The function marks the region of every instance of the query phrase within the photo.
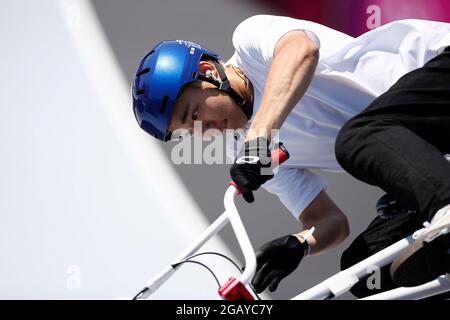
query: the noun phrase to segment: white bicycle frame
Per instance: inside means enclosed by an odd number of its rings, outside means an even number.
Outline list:
[[[254,275],[256,268],[256,259],[255,254],[247,233],[234,203],[234,197],[237,190],[234,185],[230,185],[225,194],[224,201],[225,210],[199,237],[168,266],[159,274],[154,278],[148,281],[146,285],[147,290],[140,298],[145,298],[158,289],[170,276],[174,274],[179,267],[173,267],[173,265],[177,265],[178,262],[182,261],[196,253],[205,243],[215,235],[228,223],[230,223],[233,229],[241,249],[244,255],[246,268],[237,280],[244,285],[248,285]]]
[[[218,291],[224,299],[243,298],[251,299],[253,297],[247,289],[250,282],[256,270],[256,258],[252,245],[234,202],[237,191],[235,185],[230,185],[225,194],[224,201],[225,210],[196,240],[156,277],[148,281],[146,285],[147,290],[138,298],[146,298],[158,289],[180,267],[177,263],[188,258],[197,252],[204,244],[221,230],[227,223],[231,224],[245,259],[245,270],[239,277],[230,281]],[[346,292],[362,278],[367,275],[368,267],[378,266],[380,268],[394,260],[397,255],[417,238],[426,229],[422,229],[417,231],[412,235],[397,242],[349,268],[340,272],[308,290],[296,296],[292,300],[317,300],[334,298]],[[419,286],[410,288],[398,288],[364,298],[366,300],[421,299],[450,291],[450,280],[448,275],[443,275],[435,280]],[[220,290],[231,285],[232,293],[243,291],[251,295],[234,294],[227,296]]]
[[[375,266],[380,268],[392,262],[402,250],[409,246],[426,229],[424,228],[417,231],[412,235],[401,240],[382,250],[349,268],[340,272],[317,285],[293,298],[295,300],[308,300],[329,299],[340,295],[346,292],[362,278],[368,274],[368,270]],[[387,291],[361,299],[363,300],[398,300],[402,299],[415,300],[421,299],[450,291],[450,283],[448,275],[444,275],[432,281],[419,286],[407,288],[403,287]]]

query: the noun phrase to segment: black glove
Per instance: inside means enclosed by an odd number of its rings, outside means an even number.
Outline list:
[[[308,249],[308,244],[305,242],[300,242],[296,236],[291,235],[287,235],[268,242],[261,247],[256,254],[257,262],[257,269],[252,281],[252,284],[257,292],[261,293],[268,285],[271,292],[276,290],[280,281],[287,276],[297,268]]]
[[[244,198],[247,202],[254,202],[253,190],[257,190],[260,186],[273,177],[273,173],[271,169],[271,156],[269,147],[269,143],[266,138],[260,137],[246,142],[236,159],[230,170],[231,177],[241,191]]]

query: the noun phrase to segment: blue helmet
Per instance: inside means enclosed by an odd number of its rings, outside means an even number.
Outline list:
[[[219,62],[220,57],[215,53],[193,42],[181,40],[159,42],[142,60],[137,70],[132,86],[133,110],[137,121],[141,128],[151,135],[163,141],[170,140],[171,134],[167,128],[173,111],[176,100],[184,87],[188,84],[198,80],[207,81],[217,86],[219,90],[229,93],[234,100],[240,105],[248,117],[249,104],[236,93],[230,86],[223,69]],[[202,75],[197,71],[200,60],[211,60],[218,69],[221,78],[220,82]]]

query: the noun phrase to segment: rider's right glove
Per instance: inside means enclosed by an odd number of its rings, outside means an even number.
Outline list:
[[[261,247],[256,253],[257,263],[257,269],[252,281],[252,285],[258,293],[262,293],[268,285],[271,292],[275,291],[280,281],[287,276],[297,268],[301,261],[308,251],[308,246],[307,242],[302,242],[295,236],[291,235],[287,235],[268,242]]]
[[[269,141],[264,137],[260,137],[246,142],[237,157],[234,163],[230,169],[230,172],[232,179],[237,185],[245,200],[250,203],[254,201],[253,191],[257,190],[260,186],[273,177],[273,173],[271,169],[271,153],[269,147]]]

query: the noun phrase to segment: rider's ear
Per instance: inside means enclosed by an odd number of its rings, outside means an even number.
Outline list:
[[[202,75],[207,76],[209,73],[213,75],[213,77],[217,78],[218,77],[218,73],[215,67],[212,62],[206,61],[200,61],[198,66],[198,70]]]

